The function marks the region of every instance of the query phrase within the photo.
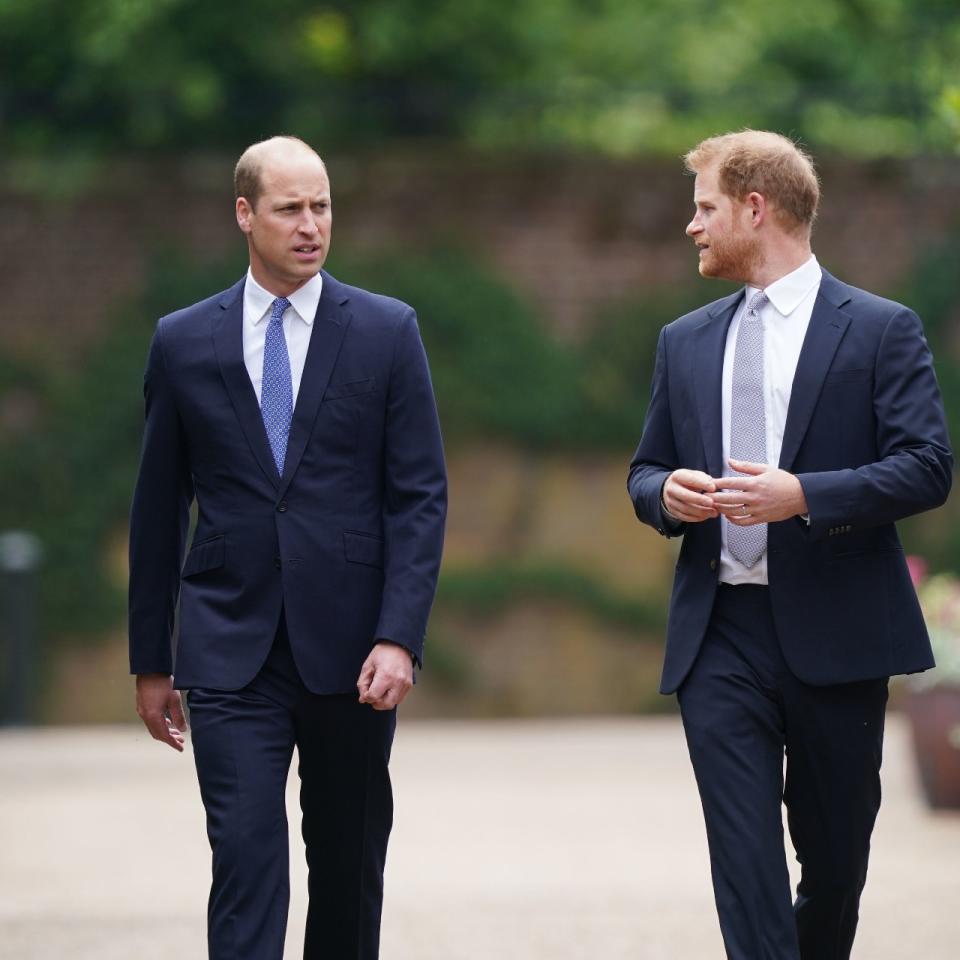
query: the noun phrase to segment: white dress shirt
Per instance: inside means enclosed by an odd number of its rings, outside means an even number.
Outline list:
[[[283,326],[290,363],[294,406],[297,399],[313,325],[322,290],[322,275],[319,273],[287,298],[292,305],[283,314]],[[243,314],[243,351],[245,365],[259,403],[261,399],[263,366],[266,332],[269,325],[272,304],[276,297],[260,285],[248,270],[244,291]]]
[[[766,426],[766,463],[773,465],[779,464],[788,409],[796,367],[823,273],[814,256],[801,266],[764,289],[769,299],[759,312],[764,332],[764,403]],[[725,347],[722,386],[722,449],[725,476],[733,476],[733,470],[729,466],[733,368],[735,347],[741,319],[758,288],[747,286],[744,298],[729,327]],[[721,516],[721,551],[719,577],[721,582],[733,584],[768,584],[766,552],[750,569],[731,556],[727,546],[728,520]]]

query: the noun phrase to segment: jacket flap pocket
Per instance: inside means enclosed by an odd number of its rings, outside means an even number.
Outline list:
[[[365,394],[373,391],[376,383],[376,378],[369,378],[365,379],[334,384],[330,384],[324,394],[323,399],[325,401],[338,399]]]
[[[825,384],[863,381],[871,380],[873,374],[873,368],[867,367],[859,368],[833,369],[828,370],[825,379]]]
[[[186,558],[182,572],[183,578],[223,566],[225,558],[225,537],[221,535],[202,542],[193,546]]]
[[[384,543],[382,539],[372,535],[349,531],[345,531],[343,535],[344,540],[345,556],[348,562],[364,564],[380,568],[383,566]]]

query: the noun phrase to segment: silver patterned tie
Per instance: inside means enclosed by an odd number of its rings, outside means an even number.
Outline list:
[[[769,299],[763,291],[758,291],[751,299],[740,322],[735,349],[733,371],[730,436],[730,456],[734,459],[759,463],[767,463],[764,394],[764,332],[760,312]],[[728,523],[727,544],[730,554],[746,567],[752,568],[763,554],[767,543],[767,524],[759,524],[743,527]]]

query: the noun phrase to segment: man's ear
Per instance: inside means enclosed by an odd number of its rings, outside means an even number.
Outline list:
[[[755,191],[747,195],[744,202],[750,211],[751,219],[751,225],[757,227],[764,222],[768,212],[765,196]]]
[[[245,197],[239,197],[236,201],[236,217],[238,225],[242,232],[249,234],[252,230],[251,220],[254,215],[254,211],[252,207]]]

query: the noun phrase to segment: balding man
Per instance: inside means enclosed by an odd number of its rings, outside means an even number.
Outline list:
[[[141,465],[132,507],[130,551],[130,663],[137,680],[137,710],[153,737],[183,751],[185,725],[179,690],[187,689],[196,765],[214,860],[208,915],[210,960],[282,960],[289,896],[285,787],[294,748],[298,749],[302,827],[310,878],[304,957],[370,960],[378,956],[383,870],[393,808],[388,766],[397,706],[410,688],[419,662],[440,562],[446,504],[445,468],[433,393],[414,311],[401,302],[345,285],[321,269],[331,244],[331,192],[321,157],[302,141],[279,136],[248,148],[236,166],[236,221],[248,240],[249,270],[232,288],[161,319],[151,345],[145,377],[146,420]],[[198,523],[186,553],[190,508],[195,500]],[[181,605],[175,657],[172,640],[177,597]]]
[[[695,179],[695,214],[686,231],[698,248],[700,275],[737,281],[745,288],[669,324],[661,332],[646,422],[627,482],[637,516],[666,536],[683,536],[670,610],[661,692],[676,692],[705,816],[716,899],[727,956],[733,960],[845,960],[850,956],[880,793],[879,773],[888,676],[931,668],[933,658],[894,522],[944,503],[952,482],[952,458],[932,359],[917,316],[909,309],[847,285],[821,269],[809,246],[820,190],[811,159],[788,139],[771,132],[746,131],[705,140],[685,158]],[[803,872],[792,906],[782,833],[781,802],[786,804],[790,833]]]

